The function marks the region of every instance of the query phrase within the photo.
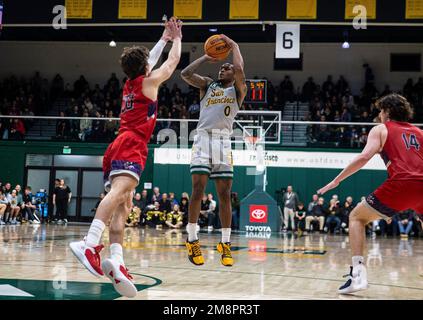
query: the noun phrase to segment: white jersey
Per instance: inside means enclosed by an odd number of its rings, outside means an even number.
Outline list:
[[[214,129],[225,131],[227,131],[230,136],[233,131],[233,127],[234,119],[239,110],[236,90],[234,86],[223,88],[220,81],[213,81],[208,87],[204,96],[200,102],[200,115],[197,130],[204,130],[210,132]]]

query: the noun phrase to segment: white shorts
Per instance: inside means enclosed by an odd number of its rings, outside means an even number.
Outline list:
[[[229,136],[213,136],[210,134],[201,133],[196,135],[194,138],[194,142],[192,147],[191,164],[190,166],[191,174],[206,174],[212,179],[233,179],[233,162],[231,146],[231,141]]]

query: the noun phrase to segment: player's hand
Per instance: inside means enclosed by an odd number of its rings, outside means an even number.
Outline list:
[[[210,63],[217,63],[219,60],[210,56],[206,54],[203,56],[206,61]]]
[[[220,34],[220,37],[227,43],[230,48],[232,48],[236,45],[237,45],[235,41],[223,34]]]
[[[317,191],[317,194],[322,195],[326,193],[328,191],[335,188],[339,185],[339,183],[334,181],[331,181],[331,182],[322,188]]]
[[[167,42],[168,41],[172,40],[172,39],[169,26],[169,21],[166,21],[165,24],[165,28],[162,35],[161,40],[163,40]]]
[[[181,20],[177,20],[175,17],[171,17],[171,18],[168,22],[170,35],[172,40],[178,39],[182,39],[182,22]]]

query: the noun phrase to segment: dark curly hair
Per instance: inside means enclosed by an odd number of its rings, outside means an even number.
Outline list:
[[[137,78],[138,76],[145,75],[147,68],[149,55],[149,51],[146,47],[140,46],[134,46],[130,47],[125,47],[119,61],[123,71],[127,76],[130,80]]]
[[[404,96],[394,93],[385,96],[377,100],[375,104],[379,110],[383,110],[389,114],[389,118],[395,121],[406,122],[413,118],[413,111],[410,104]]]

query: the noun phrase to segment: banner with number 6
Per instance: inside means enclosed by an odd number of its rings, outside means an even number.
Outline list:
[[[300,24],[277,24],[276,41],[276,58],[279,59],[281,58],[296,59],[300,58]]]

